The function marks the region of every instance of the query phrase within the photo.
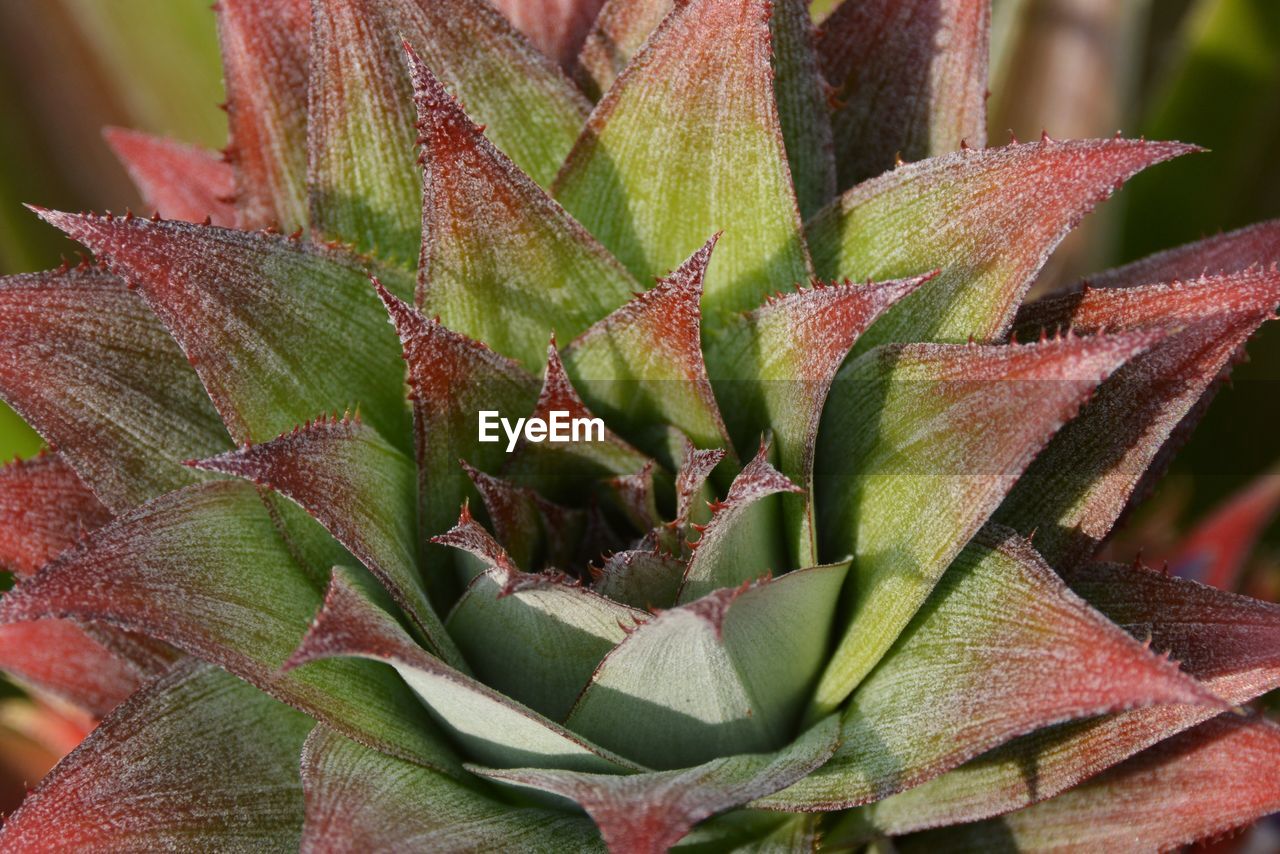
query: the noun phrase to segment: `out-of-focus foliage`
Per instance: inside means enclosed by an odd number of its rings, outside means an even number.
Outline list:
[[[214,19],[206,0],[0,0],[0,273],[29,271],[56,265],[60,254],[73,252],[75,245],[54,233],[21,207],[29,201],[69,208],[120,209],[137,201],[129,180],[99,136],[101,128],[110,124],[133,127],[215,147],[225,141],[225,116],[213,106],[223,97]],[[0,403],[0,459],[31,455],[41,446],[38,438],[6,407]]]

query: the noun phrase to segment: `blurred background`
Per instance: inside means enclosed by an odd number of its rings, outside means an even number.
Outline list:
[[[1087,274],[1154,251],[1280,215],[1280,0],[994,0],[989,140],[1036,139],[1043,129],[1056,138],[1109,136],[1116,132],[1197,143],[1212,151],[1154,168],[1141,176],[1084,222],[1051,259],[1035,289],[1038,294],[1070,286]],[[225,144],[226,129],[214,18],[209,0],[0,0],[0,274],[53,267],[77,249],[21,207],[24,201],[68,210],[140,208],[138,197],[100,135],[108,124],[136,128],[216,149]],[[1128,561],[1144,542],[1147,558],[1175,557],[1196,525],[1246,524],[1262,530],[1280,501],[1280,444],[1272,433],[1280,419],[1280,328],[1269,323],[1249,347],[1250,362],[1240,365],[1152,500],[1117,536],[1110,554]],[[8,779],[31,780],[90,724],[55,708],[33,716],[28,706],[3,704],[8,687],[0,682],[0,757],[24,757],[22,769],[0,769],[0,789]],[[1232,585],[1273,600],[1280,591],[1280,530],[1273,524],[1249,563],[1235,568]],[[37,453],[42,443],[0,402],[0,460]],[[816,16],[836,0],[816,0]],[[0,812],[14,793],[0,791]]]

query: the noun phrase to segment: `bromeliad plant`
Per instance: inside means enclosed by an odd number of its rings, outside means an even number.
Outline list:
[[[1079,219],[1136,171],[1194,150],[1187,144],[1120,139],[984,145],[987,3],[848,0],[815,31],[800,0],[618,0],[504,4],[545,52],[481,0],[222,0],[219,11],[233,142],[224,159],[129,131],[109,137],[161,218],[36,212],[93,251],[99,261],[0,282],[0,391],[57,450],[0,472],[0,546],[18,585],[0,601],[0,661],[21,680],[106,716],[0,829],[2,848],[207,848],[644,851],[847,848],[891,835],[902,848],[1172,846],[1242,825],[1280,806],[1280,728],[1237,707],[1280,685],[1280,608],[1139,567],[1092,563],[1096,549],[1201,411],[1234,355],[1280,303],[1280,224],[1231,233],[1098,276],[1091,287],[1021,306],[1044,258]],[[604,418],[603,441],[486,443],[478,438],[478,413]]]

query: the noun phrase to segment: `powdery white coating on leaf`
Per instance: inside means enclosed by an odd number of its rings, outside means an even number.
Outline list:
[[[696,543],[685,573],[679,596],[680,603],[688,603],[721,588],[728,588],[752,581],[768,572],[782,572],[786,567],[780,562],[785,560],[778,543],[769,542],[776,529],[766,515],[777,509],[767,498],[780,493],[801,493],[803,489],[773,467],[768,460],[769,447],[763,442],[757,454],[734,479],[724,500],[712,505],[713,515]]]
[[[83,267],[0,279],[0,337],[6,344],[0,351],[0,394],[52,445],[109,509],[121,511],[201,478],[181,465],[183,459],[220,452],[230,446],[226,431],[183,355],[141,298],[117,278],[99,268]]]
[[[0,567],[21,576],[32,574],[79,540],[82,535],[108,522],[112,515],[58,453],[46,453],[27,461],[16,461],[0,468]]]
[[[886,279],[940,269],[939,278],[894,308],[860,340],[859,350],[888,341],[998,342],[1006,333],[1020,301],[1054,247],[1091,210],[1131,176],[1149,166],[1199,149],[1179,143],[1114,140],[1045,141],[1039,142],[957,152],[906,165],[852,188],[810,222],[807,231],[817,273],[825,279]]]
[[[709,234],[724,231],[705,283],[703,305],[707,322],[716,325],[730,312],[752,308],[771,289],[809,279],[812,271],[804,241],[774,95],[768,13],[771,5],[754,0],[691,0],[676,7],[593,112],[553,187],[554,196],[641,280],[660,275],[685,259]]]
[[[846,630],[817,691],[813,714],[824,714],[837,707],[884,655],[961,548],[987,520],[1035,456],[1107,376],[1159,339],[1158,333],[1131,333],[1123,335],[1056,339],[1033,345],[902,345],[880,347],[844,367],[833,386],[820,430],[815,482],[821,552],[834,557],[854,553],[857,595]]]
[[[222,671],[188,660],[123,704],[45,778],[17,812],[0,825],[0,847],[7,851],[88,850],[284,849],[296,847],[301,829],[302,793],[297,769],[298,755],[312,721]]]
[[[998,815],[1056,795],[1159,742],[1215,716],[1217,710],[1208,706],[1176,704],[1150,707],[1043,730],[1021,737],[931,782],[875,804],[867,815],[868,824],[886,833],[895,834]],[[1231,704],[1242,704],[1280,686],[1280,607],[1145,569],[1115,565],[1097,565],[1067,573],[1071,588],[1154,651],[1169,656],[1208,690]]]
[[[145,203],[164,217],[192,222],[202,222],[208,216],[214,224],[231,227],[237,224],[237,212],[234,204],[235,180],[232,168],[210,152],[175,141],[135,131],[109,127],[104,130],[105,139],[128,172]]]
[[[356,409],[389,440],[408,447],[409,426],[403,402],[403,382],[394,370],[398,347],[367,281],[370,262],[346,251],[274,235],[171,222],[45,212],[41,216],[105,258],[113,270],[138,289],[184,351],[237,442],[269,439],[321,413]]]
[[[1275,759],[1280,750],[1280,727],[1264,719],[1225,715],[1156,746],[1087,783],[1043,803],[988,822],[940,830],[897,841],[903,851],[936,851],[939,844],[956,851],[988,851],[992,845],[1016,845],[1018,851],[1101,850],[1171,850],[1245,825],[1280,808],[1280,768]]]
[[[963,141],[979,149],[986,145],[988,56],[991,0],[846,0],[822,22],[817,41],[823,74],[834,89],[832,97],[835,108],[832,119],[840,190],[892,168],[897,157],[912,161],[956,151]]]
[[[417,300],[426,312],[438,314],[447,325],[517,359],[532,371],[539,368],[546,339],[552,330],[574,336],[627,300],[640,287],[625,269],[574,219],[485,137],[418,55],[406,44],[416,107],[425,188],[422,209],[422,237]]]
[[[978,534],[940,581],[935,591],[876,669],[861,683],[842,716],[841,746],[829,764],[768,802],[771,809],[832,811],[871,802],[918,785],[1009,739],[1056,723],[1143,706],[1182,704],[1210,716],[1224,710],[1225,704],[1172,663],[1148,649],[1072,593],[1026,542],[1009,530],[988,528]]]
[[[142,684],[142,675],[73,622],[52,619],[28,623],[0,625],[0,670],[20,683],[35,687],[74,704],[97,716],[104,715],[136,691]]]
[[[278,670],[306,629],[322,598],[281,538],[255,487],[240,481],[218,480],[169,493],[117,518],[0,599],[0,623],[26,622],[53,617],[102,622],[170,643],[191,655],[215,663],[273,696],[365,743],[417,763],[448,769],[453,766],[435,741],[429,718],[395,675],[359,662],[327,662],[303,672],[284,674]]]
[[[1228,273],[1243,272],[1253,266],[1268,268],[1280,262],[1280,220],[1271,220],[1160,252],[1126,265],[1087,277],[1088,285],[1099,288],[1124,288]]]
[[[679,768],[734,754],[775,749],[789,741],[827,653],[841,586],[849,572],[847,563],[798,570],[775,580],[719,589],[698,600],[665,611],[635,630],[603,660],[566,721],[568,726],[601,744],[658,769]]]
[[[458,851],[515,850],[540,854],[602,850],[597,830],[586,817],[556,810],[513,806],[435,772],[362,747],[319,725],[305,743],[302,755],[302,780],[306,798],[306,814],[301,851],[311,852],[363,854],[369,851]]]
[[[504,767],[532,762],[569,769],[606,771],[641,770],[639,766],[605,751],[523,705],[448,666],[416,645],[391,615],[380,609],[356,588],[342,570],[336,570],[322,609],[302,642],[289,659],[286,668],[296,668],[312,662],[338,657],[368,658],[391,664],[467,754],[477,760]]]
[[[460,655],[428,600],[418,553],[416,474],[412,461],[386,442],[374,429],[356,420],[321,418],[261,445],[246,446],[236,451],[196,463],[196,467],[244,478],[262,486],[267,486],[296,502],[321,524],[376,576],[413,622],[433,653],[456,665],[460,663]]]
[[[1026,533],[1037,528],[1037,545],[1055,567],[1063,569],[1089,559],[1118,518],[1177,431],[1190,429],[1184,422],[1197,408],[1236,352],[1280,303],[1280,272],[1256,269],[1186,282],[1121,289],[1095,289],[1032,303],[1019,313],[1015,329],[1023,338],[1069,326],[1079,332],[1168,330],[1169,334],[1101,387],[1077,420],[1065,428],[1030,468],[997,515],[1001,521]]]
[[[715,235],[679,267],[653,286],[590,327],[565,347],[562,356],[567,369],[588,401],[612,423],[618,423],[634,431],[661,425],[674,425],[702,447],[729,444],[721,413],[708,378],[701,342],[701,301],[704,279],[719,235]]]
[[[232,167],[237,221],[224,224],[250,229],[275,226],[289,232],[308,225],[307,192],[307,117],[312,5],[310,0],[219,0],[216,7],[226,89],[230,137],[227,158]],[[170,217],[179,217],[178,213],[161,210]]]
[[[628,775],[610,775],[555,771],[533,768],[498,770],[470,767],[473,772],[488,779],[566,796],[581,805],[596,823],[612,854],[663,854],[683,838],[701,820],[775,791],[821,766],[835,749],[837,728],[833,717],[813,727],[788,747],[773,754],[740,755],[716,759],[693,768]]]
[[[580,49],[605,0],[493,0],[494,4],[545,54],[556,61],[567,70],[571,70],[575,63]]]

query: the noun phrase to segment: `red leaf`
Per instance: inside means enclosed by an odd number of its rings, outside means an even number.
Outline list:
[[[1059,433],[1011,492],[997,518],[1025,533],[1037,528],[1036,546],[1059,570],[1088,559],[1147,477],[1160,468],[1160,456],[1171,453],[1170,438],[1190,429],[1189,414],[1204,411],[1199,405],[1234,353],[1280,303],[1280,272],[1255,269],[1188,282],[1121,289],[1098,289],[1046,299],[1024,307],[1015,322],[1015,333],[1024,338],[1069,326],[1079,332],[1169,330],[1169,334],[1099,387],[1096,395],[1076,419]]]
[[[1236,589],[1239,575],[1251,551],[1280,508],[1280,474],[1265,474],[1232,497],[1196,526],[1182,541],[1168,562],[1171,573],[1226,590]]]
[[[1100,288],[1121,288],[1244,271],[1255,265],[1269,267],[1280,262],[1280,220],[1271,220],[1151,255],[1127,265],[1087,277],[1088,285]]]
[[[579,51],[605,0],[494,0],[494,4],[545,54],[555,60],[564,68],[572,69]]]
[[[125,167],[147,205],[164,217],[198,223],[209,217],[216,225],[236,226],[237,214],[232,201],[235,191],[235,178],[231,168],[215,156],[201,149],[163,138],[119,128],[108,128],[103,131],[106,140]]]
[[[307,206],[307,148],[308,82],[311,35],[311,3],[307,0],[218,0],[219,31],[227,93],[231,143],[227,155],[235,171],[236,198],[240,228],[254,229],[274,225],[288,232],[309,222]]]
[[[81,535],[108,522],[112,516],[58,453],[49,453],[30,460],[15,462],[0,469],[0,566],[19,575],[30,575],[78,541]]]
[[[833,87],[837,108],[832,116],[840,190],[892,168],[896,155],[912,161],[956,151],[964,140],[978,149],[986,145],[986,112],[990,0],[847,0],[821,23],[818,43],[824,76]]]
[[[0,625],[0,669],[22,681],[77,705],[98,716],[106,714],[141,686],[140,674],[73,623],[55,619],[20,624]]]
[[[220,452],[229,446],[226,432],[200,383],[180,351],[142,299],[117,278],[98,268],[82,268],[10,277],[0,281],[0,393],[60,454],[109,509],[120,511],[201,478],[198,474],[181,466],[181,460]]]

